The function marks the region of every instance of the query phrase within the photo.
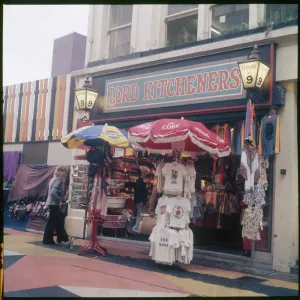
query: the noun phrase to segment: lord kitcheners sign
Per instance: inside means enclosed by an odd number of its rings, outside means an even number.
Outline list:
[[[224,60],[213,63],[201,64],[177,69],[173,69],[162,72],[145,74],[139,76],[122,78],[106,81],[105,100],[105,112],[146,109],[148,108],[195,104],[216,101],[223,101],[235,99],[242,99],[246,97],[246,92],[243,88],[238,66],[237,61],[246,59],[244,56],[233,60]]]

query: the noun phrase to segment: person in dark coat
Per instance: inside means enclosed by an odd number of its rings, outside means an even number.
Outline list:
[[[64,215],[61,209],[62,202],[61,202],[63,182],[66,176],[66,168],[63,166],[58,166],[55,171],[54,176],[49,183],[49,187],[48,196],[46,202],[46,204],[49,208],[50,213],[48,218],[44,232],[43,240],[43,244],[55,244],[53,239],[54,231],[56,228],[57,236],[57,242],[59,243],[64,242],[68,242],[69,239],[64,227]]]
[[[148,192],[147,187],[144,181],[141,170],[138,170],[138,178],[134,186],[134,202],[136,206],[136,223],[133,227],[132,230],[134,233],[138,233],[139,231],[140,219],[140,215],[147,212],[147,200]]]

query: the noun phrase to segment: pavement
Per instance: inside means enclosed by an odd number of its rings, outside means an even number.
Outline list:
[[[72,249],[65,245],[46,246],[41,243],[42,235],[6,228],[4,232],[4,297],[11,297],[203,297],[208,296],[212,297],[263,296],[298,296],[298,282],[274,279],[269,277],[251,275],[247,273],[233,271],[195,264],[186,265],[178,264],[171,266],[159,265],[152,261],[145,246],[133,245],[100,239],[101,245],[107,248],[108,254],[105,258],[93,253],[86,253],[82,255],[76,255],[79,249],[86,241],[76,240]]]

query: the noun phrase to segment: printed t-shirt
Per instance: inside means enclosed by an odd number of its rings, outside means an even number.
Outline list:
[[[171,264],[175,261],[175,248],[178,248],[179,246],[178,234],[175,230],[167,228],[154,228],[150,237],[149,238],[151,242],[151,245],[150,254],[155,261],[158,262],[164,263]]]
[[[189,214],[191,210],[191,205],[189,200],[180,196],[176,196],[178,197],[174,197],[170,198],[169,205],[167,206],[167,210],[170,216],[169,215],[170,220],[169,223],[170,227],[179,228],[185,228],[188,223],[189,225]]]
[[[169,220],[169,217],[167,213],[167,208],[170,202],[170,198],[165,195],[158,199],[158,204],[157,204],[155,212],[157,216],[156,226],[160,228],[161,228],[165,227]]]
[[[162,172],[165,178],[164,189],[164,193],[167,194],[174,195],[178,195],[182,193],[183,189],[183,181],[187,174],[186,167],[179,163],[176,162],[172,163],[168,163],[163,167]]]

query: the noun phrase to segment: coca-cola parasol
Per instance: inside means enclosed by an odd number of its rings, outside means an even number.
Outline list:
[[[161,119],[159,120],[135,126],[130,128],[128,136],[129,142],[138,148],[148,151],[150,153],[158,153],[163,154],[170,153],[174,150],[192,152],[207,152],[215,156],[221,157],[228,156],[231,151],[229,144],[205,127],[202,123],[181,119]]]

